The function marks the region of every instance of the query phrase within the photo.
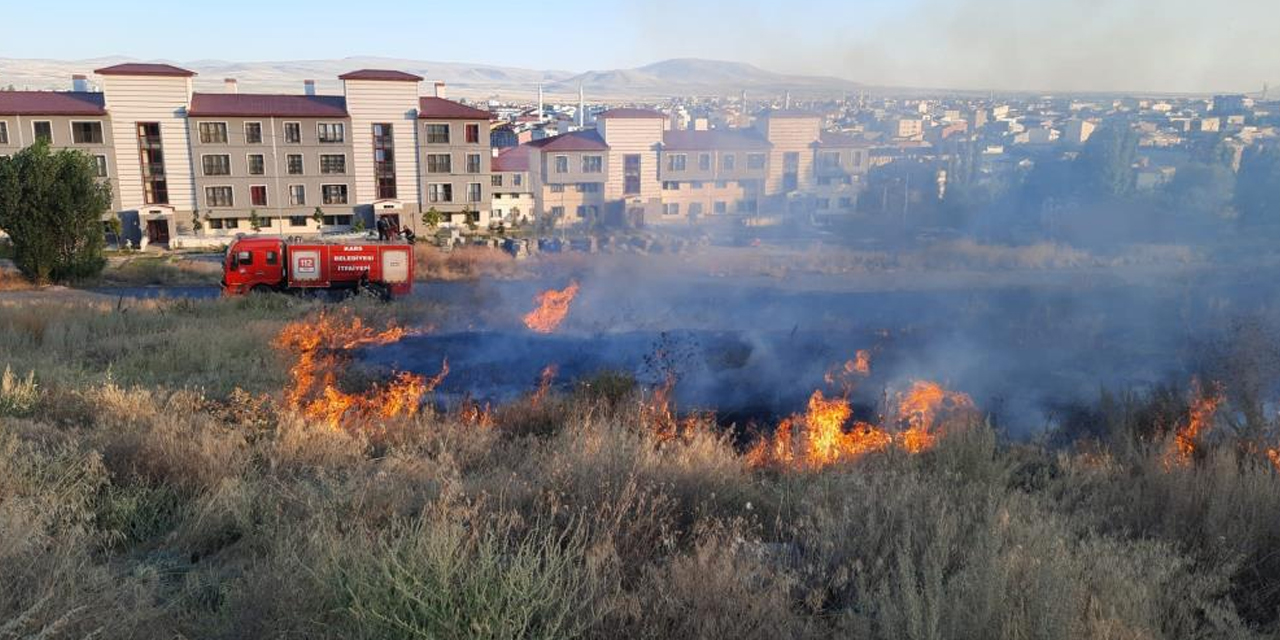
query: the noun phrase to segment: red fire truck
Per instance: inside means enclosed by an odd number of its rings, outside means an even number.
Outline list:
[[[329,290],[364,290],[384,298],[405,295],[411,292],[414,262],[412,248],[407,243],[389,242],[366,242],[336,243],[255,236],[238,238],[229,246],[224,262],[224,274],[221,284],[225,295],[237,295],[252,292],[303,292]]]

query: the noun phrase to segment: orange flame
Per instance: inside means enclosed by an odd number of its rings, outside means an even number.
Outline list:
[[[914,381],[910,389],[898,396],[898,414],[899,424],[905,426],[898,439],[901,447],[911,453],[918,453],[930,449],[935,445],[942,426],[939,420],[941,416],[957,412],[966,412],[974,410],[974,403],[968,395],[961,392],[949,391],[936,382],[924,381]]]
[[[538,307],[523,317],[524,324],[530,329],[539,333],[553,333],[563,321],[569,312],[570,305],[579,292],[579,284],[573,280],[568,287],[559,291],[553,289],[541,292],[535,298]]]
[[[548,364],[542,371],[540,375],[539,384],[531,399],[531,403],[535,408],[539,405],[548,392],[558,372],[558,367],[554,364]]]
[[[974,411],[974,404],[967,394],[947,390],[935,382],[916,381],[908,391],[899,395],[897,401],[897,422],[904,430],[895,435],[883,428],[866,422],[854,421],[847,431],[845,427],[853,415],[848,398],[850,387],[845,385],[845,396],[828,398],[819,389],[811,395],[805,415],[789,417],[780,423],[772,436],[760,439],[746,455],[749,466],[818,469],[836,463],[855,460],[869,453],[886,450],[895,445],[909,453],[920,453],[933,447],[941,433],[944,419],[956,413],[968,413]],[[869,355],[860,351],[858,359],[845,363],[844,371],[851,374],[863,371],[858,362],[865,362],[869,371]],[[828,375],[829,380],[836,379],[833,373]]]
[[[1265,452],[1268,458],[1277,471],[1280,471],[1280,448],[1270,448]]]
[[[706,412],[700,413],[691,413],[680,419],[673,407],[672,398],[678,377],[669,373],[662,384],[654,388],[650,396],[640,404],[640,420],[645,431],[652,434],[659,443],[686,439],[693,435],[709,417]]]
[[[277,347],[295,353],[298,359],[290,370],[292,385],[286,392],[286,404],[310,419],[320,421],[336,429],[346,421],[414,415],[419,411],[422,397],[436,387],[448,373],[447,359],[443,364],[440,374],[429,379],[419,375],[405,372],[397,373],[386,385],[376,385],[366,394],[350,394],[339,389],[337,383],[338,372],[350,361],[350,351],[358,347],[395,342],[409,333],[403,328],[392,326],[380,332],[364,324],[363,320],[348,313],[335,316],[322,311],[316,318],[289,323],[274,341]]]
[[[1186,465],[1190,462],[1199,446],[1201,437],[1211,428],[1216,412],[1225,399],[1220,384],[1211,384],[1209,389],[1203,389],[1198,379],[1193,379],[1191,386],[1191,398],[1187,424],[1176,433],[1170,450],[1166,455],[1166,464]]]

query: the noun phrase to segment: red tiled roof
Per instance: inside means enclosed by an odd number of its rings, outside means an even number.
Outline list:
[[[387,81],[406,81],[419,82],[423,80],[423,77],[396,70],[363,69],[343,74],[338,77],[342,80],[364,80]]]
[[[609,150],[608,146],[596,131],[592,129],[567,133],[527,143],[530,147],[538,148],[543,151],[576,151]]]
[[[184,77],[191,77],[197,74],[191,71],[167,64],[135,63],[126,63],[98,69],[94,72],[101,75],[161,76]]]
[[[677,130],[664,132],[663,139],[663,150],[682,150],[763,149],[771,148],[771,143],[751,131],[743,130]]]
[[[430,119],[447,119],[488,120],[492,119],[492,114],[487,111],[470,107],[454,101],[436,97],[420,97],[419,118]]]
[[[348,116],[343,96],[322,96],[253,94],[194,93],[188,115],[194,117],[285,117],[344,118]]]
[[[667,116],[663,113],[655,110],[636,108],[614,108],[597,114],[596,119],[621,118],[630,118],[641,119],[650,118],[665,119]]]
[[[106,115],[102,93],[77,92],[27,91],[0,91],[0,115],[42,115],[53,116],[68,115],[101,116]]]
[[[509,172],[528,171],[529,167],[529,161],[530,149],[526,144],[514,147],[508,148],[492,159],[491,164],[491,170],[495,172]]]
[[[817,145],[823,147],[868,147],[873,146],[871,142],[865,139],[840,132],[833,132],[825,131],[820,134],[820,138]]]

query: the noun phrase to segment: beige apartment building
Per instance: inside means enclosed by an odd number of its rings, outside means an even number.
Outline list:
[[[194,93],[188,117],[192,159],[195,165],[196,201],[208,235],[231,235],[250,231],[250,218],[256,215],[262,232],[286,234],[313,233],[325,226],[350,226],[356,211],[351,123],[343,97],[307,95],[216,94]],[[183,232],[190,227],[179,221]]]
[[[449,222],[479,226],[550,218],[561,225],[598,222],[681,223],[713,216],[773,215],[803,211],[838,213],[853,210],[870,162],[865,144],[856,139],[824,131],[821,116],[798,110],[763,111],[748,128],[676,130],[663,112],[638,108],[615,108],[596,115],[596,126],[526,143],[495,156],[490,143],[491,115],[486,111],[445,99],[439,82],[434,96],[419,96],[422,77],[398,71],[369,69],[343,74],[343,95],[316,95],[311,80],[295,95],[241,93],[232,79],[221,93],[193,92],[191,71],[168,65],[130,63],[98,69],[102,93],[86,91],[81,77],[71,92],[0,92],[0,153],[11,153],[43,137],[56,147],[81,149],[94,158],[102,179],[110,182],[127,237],[163,243],[178,234],[217,238],[253,232],[249,221],[256,217],[260,232],[285,235],[308,234],[386,218],[403,227],[421,227],[423,212],[435,207]]]
[[[114,203],[117,209],[121,201],[116,160],[111,144],[111,122],[104,106],[102,94],[81,91],[71,92],[44,92],[15,91],[0,93],[0,155],[11,155],[42,138],[54,149],[76,149],[93,157],[97,177],[110,184]]]
[[[505,149],[491,159],[492,216],[495,220],[507,225],[529,223],[535,220],[536,202],[533,190],[530,169],[531,148],[527,146],[518,146]]]
[[[466,223],[469,216],[472,224],[487,227],[491,221],[493,190],[491,175],[490,113],[438,97],[424,97],[419,100],[418,118],[420,126],[418,152],[425,209],[433,208],[445,215],[445,220],[455,223]]]

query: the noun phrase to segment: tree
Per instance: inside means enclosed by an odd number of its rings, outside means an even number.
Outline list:
[[[0,228],[10,236],[14,250],[14,261],[26,278],[37,282],[64,281],[97,275],[106,264],[101,252],[105,244],[101,215],[111,208],[112,198],[109,184],[97,180],[94,160],[89,155],[73,150],[50,151],[47,143],[40,141],[8,158],[0,158]]]
[[[1161,191],[1161,203],[1166,211],[1177,213],[1186,213],[1196,217],[1221,216],[1229,211],[1236,177],[1227,165],[1220,163],[1190,163],[1178,169],[1172,180]]]
[[[317,206],[313,212],[312,216],[312,220],[314,221],[318,228],[323,229],[324,213],[321,207]]]
[[[203,224],[201,220],[199,208],[192,210],[192,228],[194,233],[198,234],[203,228]]]
[[[478,227],[478,213],[471,211],[469,206],[465,206],[460,213],[463,217],[463,221],[470,231],[476,231]]]
[[[443,220],[443,216],[440,211],[433,206],[421,215],[423,224],[429,228],[434,229],[438,227]]]
[[[106,228],[117,248],[123,248],[123,243],[122,232],[123,224],[118,214],[113,214],[110,219],[106,221]]]
[[[249,224],[251,228],[255,233],[260,232],[262,226],[262,221],[257,212],[256,209],[251,209],[249,217]]]
[[[1243,222],[1254,225],[1265,224],[1274,224],[1280,221],[1280,145],[1254,146],[1247,150],[1242,158],[1237,180],[1234,202]]]
[[[1134,165],[1137,158],[1138,133],[1126,123],[1121,122],[1100,126],[1088,140],[1073,165],[1075,184],[1078,194],[1088,199],[1099,198],[1122,198],[1132,195],[1136,187],[1137,174]]]

